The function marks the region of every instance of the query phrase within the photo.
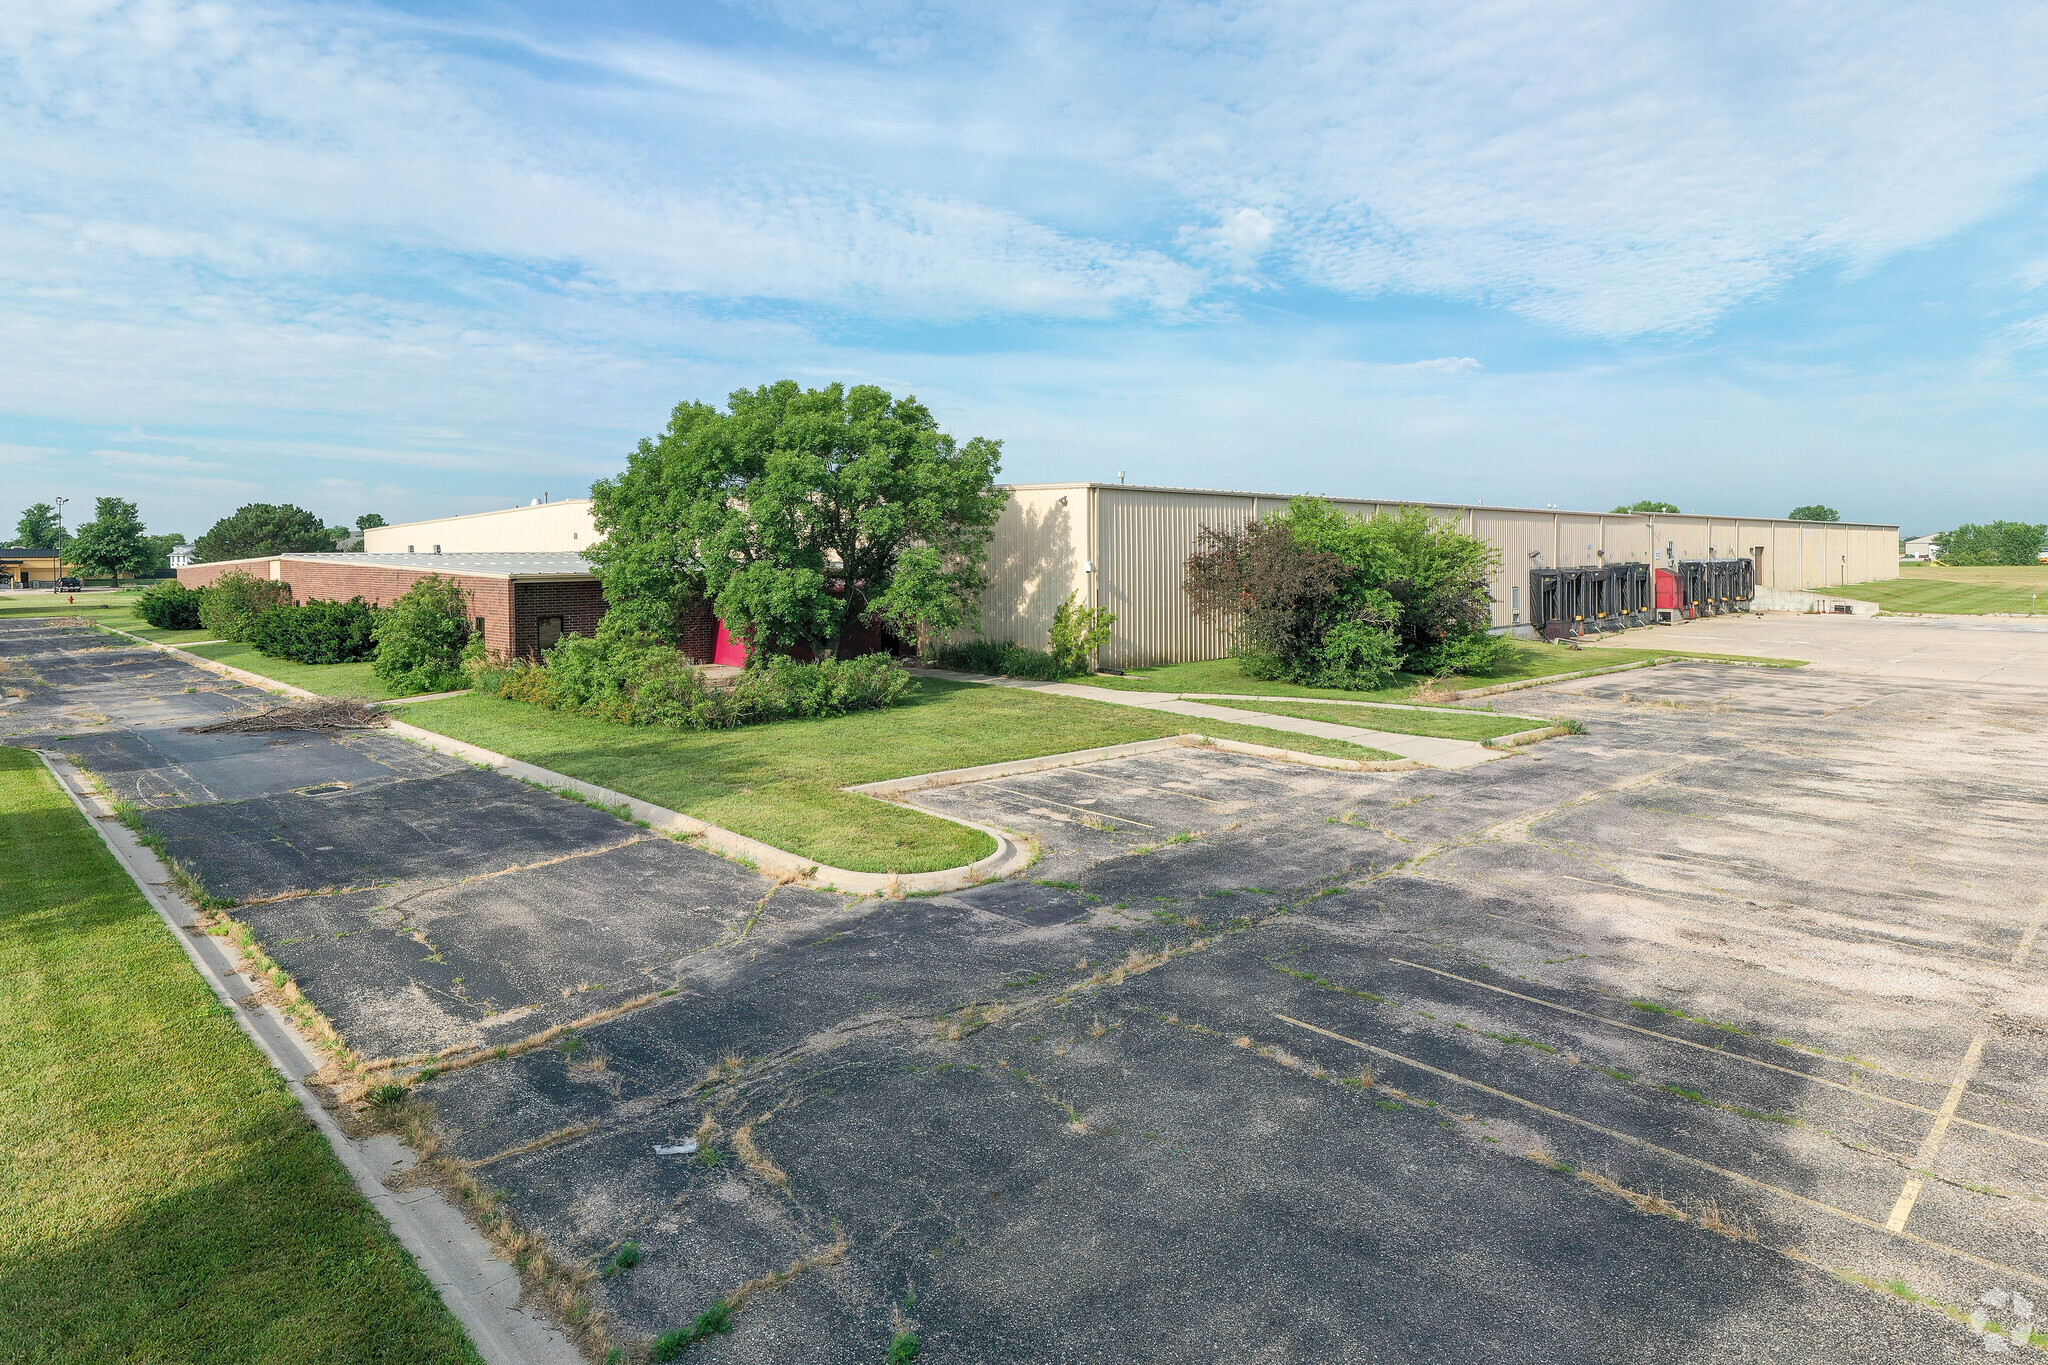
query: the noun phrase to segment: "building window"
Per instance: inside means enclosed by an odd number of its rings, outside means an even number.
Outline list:
[[[559,642],[563,635],[564,618],[560,616],[543,616],[538,619],[538,647],[545,649]]]

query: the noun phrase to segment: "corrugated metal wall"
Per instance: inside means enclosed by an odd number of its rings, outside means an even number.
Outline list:
[[[1071,591],[1116,613],[1119,619],[1098,663],[1114,668],[1220,657],[1228,652],[1227,631],[1196,620],[1181,589],[1185,561],[1202,526],[1224,527],[1285,510],[1287,496],[1108,485],[1017,486],[991,543],[990,587],[982,599],[984,636],[1044,647],[1053,610]],[[1760,585],[1787,588],[1825,588],[1897,576],[1896,527],[1745,520],[1686,515],[1605,514],[1527,509],[1425,505],[1433,517],[1451,517],[1501,550],[1502,564],[1491,586],[1496,627],[1527,624],[1527,576],[1531,567],[1583,567],[1609,563],[1750,555],[1763,548]],[[1354,516],[1396,511],[1406,503],[1331,499]]]

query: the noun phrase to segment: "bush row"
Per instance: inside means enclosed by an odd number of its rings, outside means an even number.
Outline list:
[[[345,602],[317,600],[295,605],[290,584],[234,570],[197,591],[173,580],[158,584],[140,595],[137,610],[144,620],[161,629],[205,629],[225,640],[249,643],[264,654],[306,664],[331,664],[371,660],[377,677],[398,693],[419,693],[457,689],[468,684],[462,666],[472,637],[467,596],[456,583],[436,576],[424,577],[389,607],[374,607],[358,596]]]
[[[728,687],[709,687],[701,670],[677,649],[646,640],[569,636],[545,652],[543,665],[525,661],[482,661],[471,669],[478,692],[622,724],[659,725],[681,730],[721,729],[781,719],[832,716],[887,707],[903,699],[915,683],[885,654],[807,664],[771,655],[752,665]]]
[[[1008,641],[971,640],[966,642],[938,645],[929,655],[934,666],[966,672],[1042,680],[1057,680],[1068,675],[1049,651],[1033,649]]]

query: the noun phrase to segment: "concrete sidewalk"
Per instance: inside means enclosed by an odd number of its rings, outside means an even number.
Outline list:
[[[1505,752],[1471,741],[1396,733],[1184,700],[1181,693],[1116,690],[1082,685],[979,675],[936,668],[918,670],[930,676],[987,686],[1014,688],[1171,713],[1195,718],[1290,732],[1354,743],[1443,769],[1465,768],[1506,756]]]

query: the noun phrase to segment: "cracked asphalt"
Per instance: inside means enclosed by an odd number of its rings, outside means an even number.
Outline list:
[[[451,1148],[564,1256],[598,1266],[631,1239],[643,1258],[593,1291],[622,1341],[670,1330],[748,1282],[838,1246],[844,1254],[757,1296],[693,1360],[882,1362],[897,1331],[915,1332],[925,1361],[1917,1361],[1968,1358],[1987,1349],[1972,1328],[1883,1284],[1968,1310],[1995,1288],[2048,1305],[2048,1000],[2042,982],[2048,779],[2039,673],[1991,664],[2048,631],[1911,623],[1915,656],[1958,660],[1946,678],[1886,672],[1900,625],[1879,617],[1814,671],[1686,664],[1553,685],[1514,704],[1583,720],[1588,733],[1466,771],[1355,775],[1190,749],[924,791],[916,801],[1036,837],[1044,854],[1025,878],[919,900],[857,900],[796,889],[596,811],[381,735],[191,736],[180,729],[274,700],[163,656],[55,622],[0,622],[0,681],[27,694],[0,710],[5,742],[68,751],[132,804],[292,976],[357,1054],[417,1076]],[[498,1057],[493,1050],[567,1023],[552,1045]],[[701,1132],[698,1156],[654,1153]]]

